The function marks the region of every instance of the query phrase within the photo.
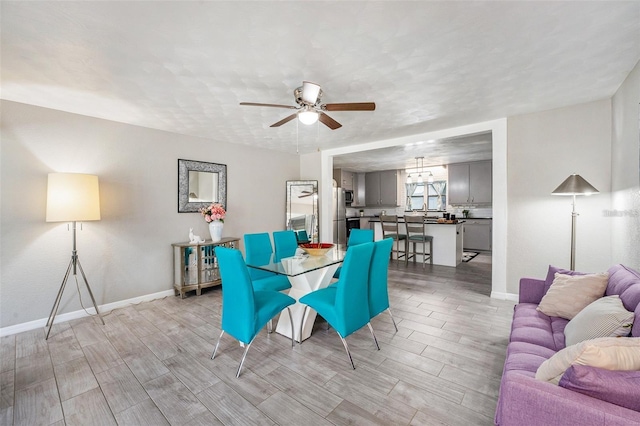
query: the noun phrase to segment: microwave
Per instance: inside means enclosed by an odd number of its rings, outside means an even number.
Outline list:
[[[354,192],[351,190],[345,190],[345,204],[347,205],[351,205],[354,201]]]

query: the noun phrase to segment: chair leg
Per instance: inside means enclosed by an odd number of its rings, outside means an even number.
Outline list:
[[[240,373],[242,368],[247,354],[250,347],[256,336],[254,336],[252,340],[248,343],[243,354],[241,361],[236,374],[236,378],[239,378]]]
[[[213,360],[218,349],[220,341],[224,333],[224,330],[222,330],[220,335],[213,352],[211,358]]]
[[[267,324],[267,330],[268,334],[274,333],[273,332],[273,328],[272,319],[270,319]]]
[[[433,265],[433,240],[430,240],[430,264]]]
[[[355,366],[351,355],[349,350],[348,345],[345,339],[338,333],[339,336],[347,353],[348,356],[353,369],[355,370]]]
[[[304,322],[304,320],[308,306],[309,305],[305,305],[301,319],[300,329],[299,340],[300,344],[302,344],[302,334]]]
[[[294,346],[295,339],[294,330],[294,325],[293,323],[291,311],[289,307],[287,307],[288,313],[290,319],[291,329],[291,333],[292,349]]]
[[[387,310],[392,320],[394,327],[397,333],[398,329],[396,323],[390,309],[390,308],[391,307],[387,308]]]
[[[378,344],[377,339],[374,333],[374,331],[370,323],[371,322],[367,323],[368,326],[372,336],[375,344],[377,348],[377,350],[380,350],[380,348]]]

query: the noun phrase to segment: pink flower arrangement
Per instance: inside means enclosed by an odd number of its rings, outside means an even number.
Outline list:
[[[223,208],[221,204],[213,203],[208,207],[200,209],[200,213],[202,214],[204,218],[207,223],[218,220],[224,223],[224,220],[226,213],[225,209]]]

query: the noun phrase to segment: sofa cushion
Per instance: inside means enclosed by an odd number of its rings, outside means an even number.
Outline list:
[[[595,301],[586,307],[570,320],[564,330],[565,336],[565,346],[573,345],[582,341],[602,337],[613,337],[628,336],[631,331],[631,327],[633,323],[634,313],[625,309],[618,295],[614,295],[601,298]]]
[[[569,320],[557,317],[550,317],[537,310],[537,304],[521,303],[514,307],[514,316],[510,338],[510,342],[525,342],[533,344],[557,351],[565,347],[564,329]]]
[[[632,337],[640,337],[640,272],[631,269],[622,265],[615,265],[608,270],[609,274],[609,281],[605,295],[619,294],[623,304],[628,311],[635,311],[634,325],[632,328]]]
[[[590,366],[578,365],[573,365],[569,367],[560,380],[559,386],[602,400],[640,412],[640,371],[613,371]]]
[[[608,273],[594,274],[574,276],[556,273],[553,283],[542,299],[537,309],[549,316],[560,317],[565,318],[570,320],[579,312],[592,302],[604,295],[608,281]]]
[[[557,384],[564,373],[572,364],[587,365],[612,370],[640,370],[640,338],[623,337],[619,338],[609,337],[584,341],[574,345],[566,347],[541,364],[536,373],[535,378],[539,380],[546,381]]]

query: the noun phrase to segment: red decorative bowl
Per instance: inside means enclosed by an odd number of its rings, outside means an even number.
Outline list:
[[[303,251],[309,255],[314,256],[319,256],[324,255],[334,247],[334,244],[330,243],[305,243],[303,244],[299,244],[299,246]]]

